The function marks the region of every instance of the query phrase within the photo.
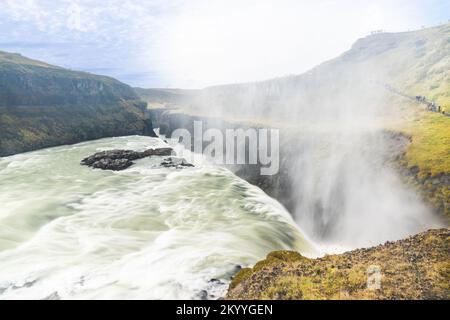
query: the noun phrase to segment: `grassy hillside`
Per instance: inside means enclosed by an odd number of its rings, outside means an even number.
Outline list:
[[[338,62],[343,60],[353,64],[370,64],[383,70],[380,80],[393,86],[399,90],[411,96],[422,95],[443,105],[450,106],[450,75],[449,71],[450,61],[450,23],[440,26],[417,31],[398,33],[386,33],[376,34],[357,41],[349,51],[336,60]]]
[[[246,113],[276,116],[280,116],[287,120],[291,119],[293,114],[300,112],[303,118],[309,112],[333,113],[334,109],[345,104],[354,104],[353,113],[358,111],[357,101],[363,104],[370,103],[385,93],[383,85],[389,85],[407,95],[413,96],[422,95],[450,109],[450,41],[450,23],[437,27],[411,32],[374,34],[358,40],[349,50],[338,57],[322,64],[303,74],[252,83],[217,86],[204,89],[199,103],[206,101],[205,109],[213,105],[231,113],[239,114]]]
[[[132,88],[112,78],[69,70],[30,59],[17,54],[0,51],[0,156],[4,156],[35,149],[99,138],[112,136],[138,134],[153,134],[151,120],[144,117],[145,102],[141,101]]]
[[[412,143],[408,146],[406,154],[407,167],[419,166],[424,173],[434,176],[444,173],[450,173],[450,117],[436,113],[426,112],[422,112],[421,116],[415,121],[409,122],[403,130],[412,136]]]
[[[114,103],[123,100],[135,100],[139,99],[132,88],[112,78],[81,72],[72,71],[26,58],[20,55],[0,51],[0,106],[33,105],[73,105]]]

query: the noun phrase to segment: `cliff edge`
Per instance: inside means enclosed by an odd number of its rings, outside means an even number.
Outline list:
[[[51,65],[24,57],[19,54],[0,51],[0,156],[5,156],[37,149],[107,137],[129,135],[154,135],[151,120],[145,113],[146,105],[129,86],[109,77],[94,75],[89,73],[74,71]]]
[[[450,299],[450,229],[439,229],[429,231],[401,240],[365,249],[359,249],[342,254],[330,255],[317,259],[308,259],[295,252],[285,251],[278,251],[270,253],[265,260],[260,261],[252,268],[241,269],[232,280],[226,299],[236,300],[249,299],[291,299],[298,300],[323,299]]]

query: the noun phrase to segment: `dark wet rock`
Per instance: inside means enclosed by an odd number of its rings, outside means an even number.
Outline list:
[[[54,292],[48,296],[42,299],[43,300],[61,300],[61,298],[58,293],[59,292],[54,291],[56,292]]]
[[[233,275],[234,274],[240,271],[243,267],[240,265],[236,265],[233,269],[232,273],[233,271]]]
[[[28,288],[33,286],[38,280],[36,279],[32,280],[23,282],[25,283],[18,284],[14,284],[10,287],[15,290],[15,289]]]
[[[140,159],[153,156],[169,156],[175,153],[172,148],[158,148],[156,149],[149,149],[142,152],[130,150],[111,150],[99,152],[84,159],[81,162],[82,165],[86,165],[90,167],[105,170],[111,170],[118,171],[123,170],[129,167],[134,164],[134,160]]]
[[[104,170],[111,170],[118,171],[123,170],[131,166],[133,163],[132,161],[124,158],[122,159],[117,159],[103,158],[98,161],[94,162],[91,166],[91,167]]]
[[[171,148],[160,148],[156,149],[149,149],[143,152],[143,157],[156,156],[168,156],[175,155],[175,153],[173,149]]]
[[[210,279],[208,282],[214,285],[224,285],[225,283],[219,279],[218,279],[212,278],[214,279]]]
[[[6,283],[0,283],[0,295],[4,293],[10,286],[11,288],[11,284],[8,282],[4,282]]]
[[[194,167],[194,165],[190,163],[188,163],[185,159],[181,158],[170,157],[165,159],[161,162],[161,166],[169,168],[172,167],[176,168],[189,167]]]
[[[410,173],[413,175],[415,175],[419,173],[420,172],[420,168],[417,166],[411,166],[413,167],[409,168]]]
[[[202,300],[208,300],[208,292],[205,290],[201,290],[198,295],[201,301]]]
[[[127,150],[107,150],[109,151],[104,151],[96,153],[86,158],[81,161],[81,164],[91,166],[95,163],[105,159],[112,160],[122,159],[133,160],[139,159],[140,157],[139,153],[135,151]]]

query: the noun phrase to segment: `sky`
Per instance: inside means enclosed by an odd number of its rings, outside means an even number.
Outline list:
[[[20,53],[25,56],[72,69],[112,76],[133,86],[147,87],[200,88],[213,85],[263,80],[288,75],[302,73],[325,61],[333,58],[350,48],[357,39],[366,36],[375,30],[394,32],[413,30],[448,22],[450,18],[450,0],[103,0],[0,0],[0,50]]]

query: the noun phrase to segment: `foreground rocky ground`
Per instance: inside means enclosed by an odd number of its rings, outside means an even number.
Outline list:
[[[295,252],[283,251],[272,252],[264,260],[259,262],[252,268],[245,268],[238,272],[231,283],[226,299],[450,299],[450,229],[440,229],[425,232],[400,241],[390,242],[372,248],[360,249],[338,255],[331,255],[318,259],[308,259]]]

